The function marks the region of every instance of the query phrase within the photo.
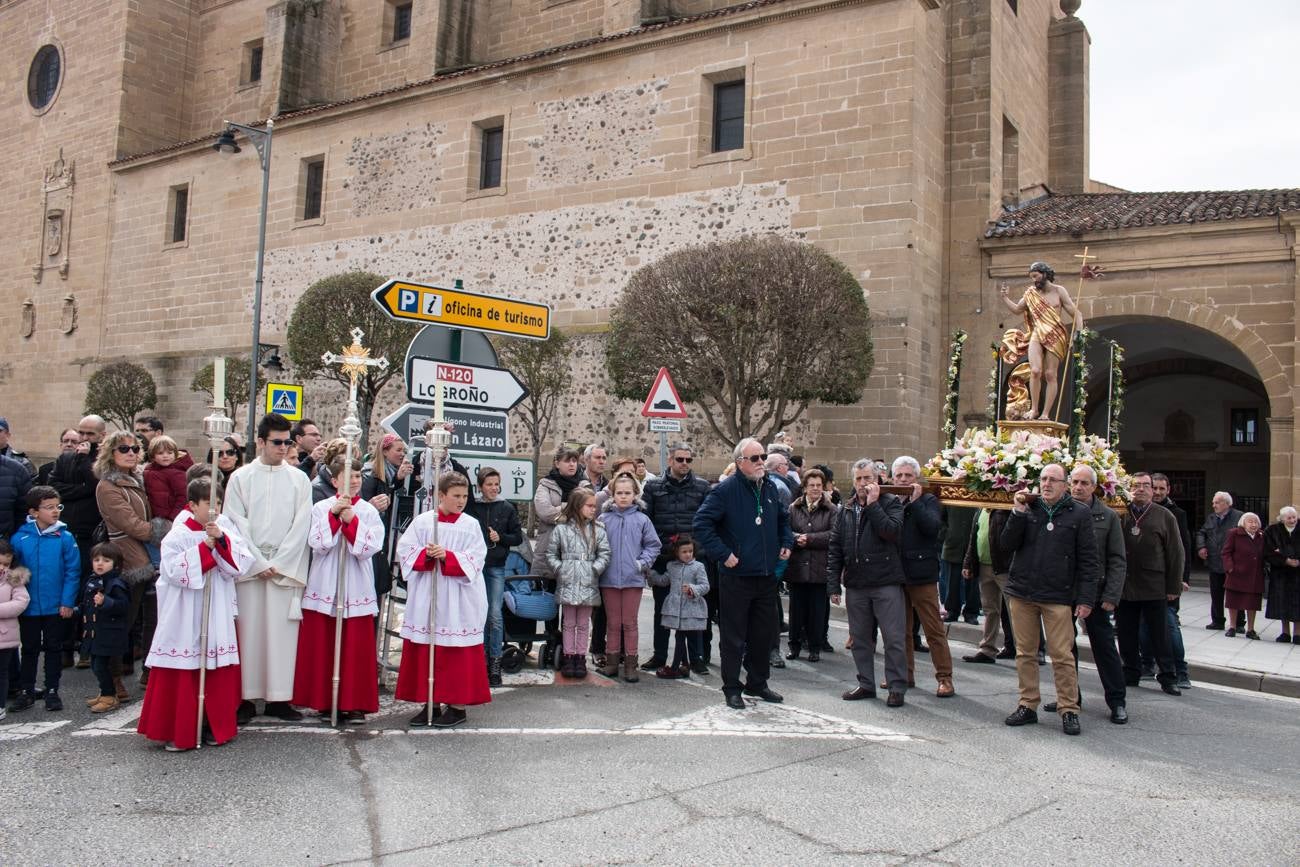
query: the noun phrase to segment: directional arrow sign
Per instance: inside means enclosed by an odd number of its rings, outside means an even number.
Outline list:
[[[549,339],[550,307],[545,304],[468,292],[464,290],[397,280],[389,280],[372,292],[372,299],[391,318],[406,321],[435,323],[453,327],[541,340]]]
[[[453,424],[451,449],[504,455],[509,452],[508,419],[506,413],[484,412],[447,407],[444,412],[445,420]],[[380,422],[381,427],[399,436],[409,444],[415,436],[424,436],[426,424],[435,411],[431,405],[407,403]]]
[[[424,358],[410,359],[407,381],[408,397],[413,401],[431,403],[435,401],[435,380],[441,384],[444,403],[478,409],[507,411],[512,408],[528,395],[528,391],[511,371],[499,368],[469,365]]]

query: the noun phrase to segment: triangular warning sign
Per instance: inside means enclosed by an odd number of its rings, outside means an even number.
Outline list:
[[[275,397],[272,412],[279,414],[294,414],[296,410],[296,403],[292,392],[282,391],[277,393]]]
[[[661,367],[652,385],[647,398],[641,410],[641,415],[645,417],[672,418],[686,418],[687,414],[673,382],[666,367]]]

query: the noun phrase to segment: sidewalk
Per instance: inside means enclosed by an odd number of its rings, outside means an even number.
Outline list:
[[[1264,620],[1262,611],[1257,615],[1256,626],[1261,637],[1259,641],[1246,639],[1243,633],[1233,638],[1225,637],[1223,631],[1208,631],[1210,599],[1204,575],[1192,575],[1193,588],[1182,596],[1180,619],[1190,679],[1194,685],[1197,681],[1300,698],[1300,646],[1274,642],[1281,630],[1278,621]],[[951,640],[978,646],[982,628],[959,621],[947,624]],[[1081,660],[1092,662],[1092,656],[1086,635],[1080,635],[1078,642]],[[845,620],[844,606],[832,606],[832,617]]]

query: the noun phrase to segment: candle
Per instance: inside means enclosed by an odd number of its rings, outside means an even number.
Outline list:
[[[213,403],[214,407],[220,407],[224,406],[225,385],[225,357],[219,357],[214,360],[214,368]]]
[[[444,400],[443,385],[440,380],[434,379],[435,402],[434,421],[440,423],[444,421],[443,400]]]

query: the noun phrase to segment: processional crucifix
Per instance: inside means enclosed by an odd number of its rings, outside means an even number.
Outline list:
[[[339,354],[327,352],[321,356],[326,365],[339,365],[342,372],[349,377],[349,396],[346,416],[340,430],[340,436],[346,441],[345,460],[340,478],[335,480],[338,495],[350,499],[352,487],[352,458],[354,447],[362,431],[358,417],[357,388],[358,378],[372,368],[384,370],[390,365],[385,357],[371,358],[371,349],[362,345],[363,329],[353,328],[350,333],[354,341]],[[345,611],[346,542],[340,529],[341,544],[345,549],[339,552],[334,603],[336,621],[332,681],[331,726],[338,725],[342,634]]]

